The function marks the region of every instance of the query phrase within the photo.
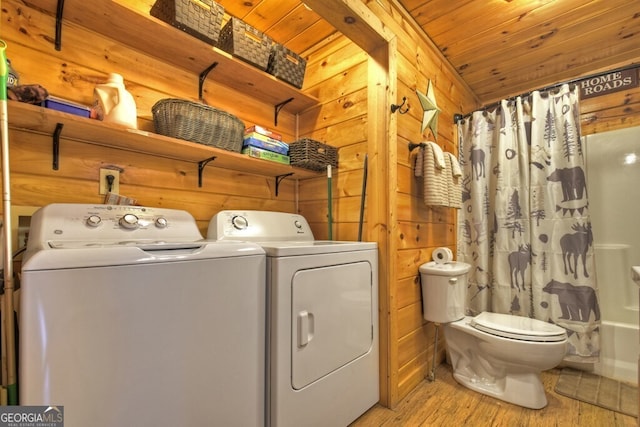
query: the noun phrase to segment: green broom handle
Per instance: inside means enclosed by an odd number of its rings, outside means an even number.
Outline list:
[[[6,43],[2,40],[0,40],[0,97],[0,101],[7,101],[7,83],[8,71],[6,57]]]

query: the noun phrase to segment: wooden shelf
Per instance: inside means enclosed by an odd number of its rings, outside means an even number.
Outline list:
[[[275,106],[293,98],[290,102],[283,106],[283,110],[293,114],[299,113],[310,107],[319,104],[317,99],[305,94],[296,88],[253,66],[235,58],[229,54],[210,45],[149,15],[150,6],[148,1],[127,0],[98,0],[94,1],[80,0],[64,0],[63,19],[101,34],[165,62],[170,63],[199,75],[216,61],[218,65],[208,74],[210,79]],[[33,0],[27,0],[28,4],[55,16],[58,0],[43,0],[32,3]],[[64,30],[62,30],[62,50],[74,47],[64,45]]]
[[[69,139],[89,144],[97,145],[177,160],[198,163],[215,156],[217,158],[208,164],[215,167],[259,175],[275,177],[291,174],[294,179],[300,179],[320,176],[317,172],[259,159],[252,158],[239,153],[147,132],[120,127],[99,121],[24,103],[8,101],[8,119],[10,128],[54,136],[53,135],[59,123],[63,125],[60,135],[60,139]]]

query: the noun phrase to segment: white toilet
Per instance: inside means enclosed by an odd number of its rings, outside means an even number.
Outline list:
[[[421,276],[424,316],[426,320],[443,324],[448,356],[453,369],[453,375],[457,382],[475,391],[527,408],[539,409],[548,405],[540,375],[541,371],[553,368],[561,362],[566,352],[567,336],[565,329],[549,323],[526,317],[484,312],[474,317],[464,315],[469,264],[457,262],[439,263],[433,261],[421,265],[419,269]]]

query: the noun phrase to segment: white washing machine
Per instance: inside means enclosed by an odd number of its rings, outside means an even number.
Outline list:
[[[258,242],[267,253],[267,290],[269,327],[268,352],[268,423],[274,427],[313,427],[345,427],[379,401],[378,306],[378,264],[377,243],[370,242],[316,241],[305,218],[297,214],[257,211],[221,211],[210,220],[207,238],[217,240],[241,240]]]
[[[265,341],[266,337],[265,282],[266,259],[264,249],[253,243],[204,241],[192,216],[184,211],[144,207],[99,205],[52,204],[39,210],[32,216],[28,247],[22,268],[19,374],[20,405],[56,405],[64,407],[65,427],[104,426],[263,426],[265,422]]]

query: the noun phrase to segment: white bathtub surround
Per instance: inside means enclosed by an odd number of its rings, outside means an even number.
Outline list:
[[[637,325],[633,325],[626,323],[603,321],[601,325],[601,348],[600,361],[594,364],[593,371],[598,374],[607,377],[636,384],[638,383],[638,359],[640,352],[639,334]]]
[[[600,305],[603,321],[628,324],[637,328],[639,323],[638,290],[630,275],[631,265],[630,261],[632,247],[628,244],[595,244],[596,271],[599,287]]]
[[[631,246],[626,244],[595,244],[596,272],[600,286],[599,291],[602,320],[600,331],[600,343],[601,349],[600,360],[593,365],[594,372],[603,376],[633,383],[637,383],[638,375],[638,357],[640,353],[639,313],[638,304],[638,290],[631,277],[630,256]]]
[[[640,126],[590,135],[583,137],[586,156],[587,187],[590,200],[590,209],[595,245],[596,271],[602,318],[600,332],[601,359],[590,366],[594,372],[609,377],[638,384],[638,363],[640,351],[639,310],[638,287],[633,283],[634,266],[640,265],[640,229],[637,225],[637,214],[640,204],[638,197],[634,196],[640,177]]]

